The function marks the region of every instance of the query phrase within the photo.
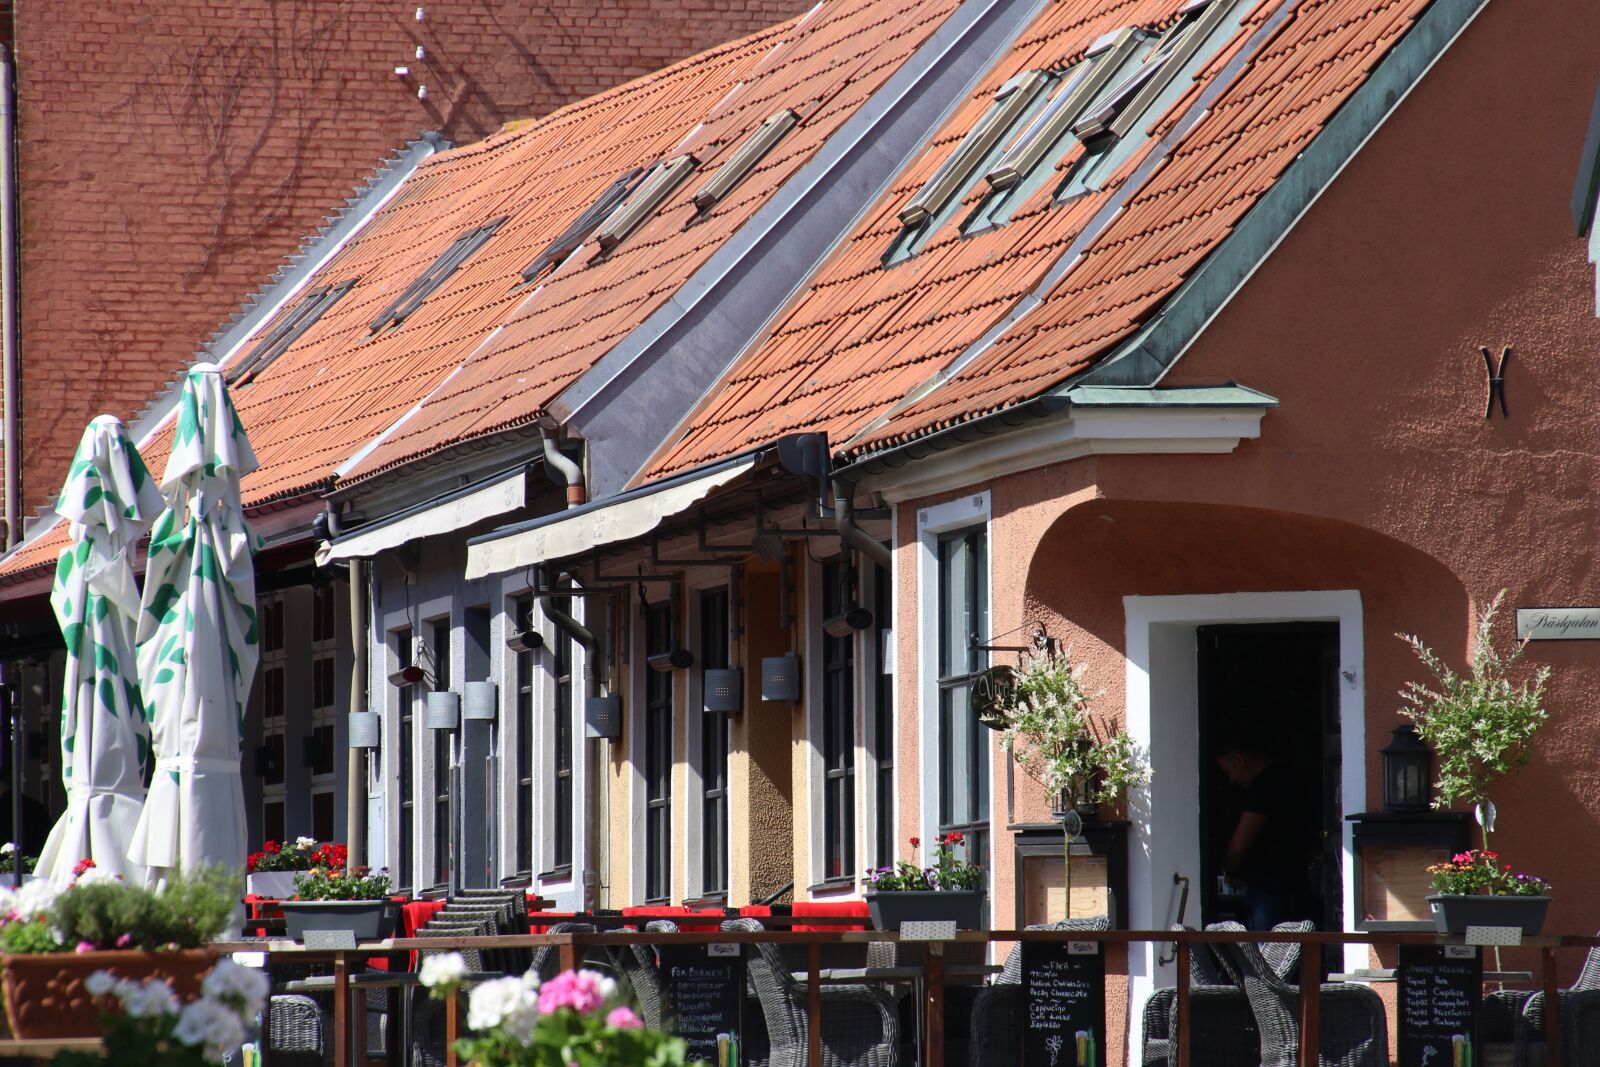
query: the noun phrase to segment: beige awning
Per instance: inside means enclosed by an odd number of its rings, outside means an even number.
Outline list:
[[[626,494],[614,500],[557,515],[528,526],[489,535],[469,544],[465,576],[467,580],[527,568],[546,561],[570,558],[595,548],[638,538],[658,528],[664,521],[687,511],[717,489],[744,476],[756,462],[753,455],[693,476],[674,480]]]
[[[380,553],[420,539],[459,531],[480,521],[520,509],[526,502],[527,473],[524,467],[514,472],[367,528],[359,529],[319,547],[316,557],[320,565],[341,560],[372,558]]]

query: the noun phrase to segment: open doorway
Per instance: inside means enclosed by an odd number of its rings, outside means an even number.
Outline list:
[[[1197,630],[1201,907],[1204,923],[1231,920],[1249,924],[1248,901],[1238,885],[1223,883],[1223,860],[1245,804],[1246,791],[1219,766],[1217,756],[1244,747],[1248,762],[1275,764],[1274,838],[1270,856],[1256,852],[1260,880],[1279,879],[1293,902],[1281,918],[1311,918],[1322,931],[1343,929],[1341,765],[1340,711],[1337,684],[1340,655],[1338,623],[1327,622],[1199,626]]]

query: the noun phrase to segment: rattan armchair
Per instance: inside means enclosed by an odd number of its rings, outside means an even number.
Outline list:
[[[970,1062],[974,1064],[1021,1063],[1023,1051],[1023,1032],[1020,1024],[1023,1010],[1022,965],[1021,944],[1016,944],[994,983],[978,992],[972,1006],[970,1034]],[[1027,930],[1096,931],[1109,929],[1107,916],[1094,916],[1053,923],[1029,925]]]
[[[899,1022],[896,1002],[885,990],[863,985],[826,986],[822,990],[821,1040],[824,1067],[897,1067],[899,1060]],[[807,1061],[808,1031],[806,987],[792,978],[774,945],[757,942],[747,956],[749,979],[756,992],[766,1025],[770,1048],[768,1067],[805,1067]],[[721,929],[732,932],[757,932],[765,929],[758,920],[743,918],[724,921]]]
[[[1258,1067],[1260,1044],[1255,1018],[1243,990],[1231,979],[1211,946],[1191,942],[1187,947],[1190,964],[1190,1047],[1197,1062],[1218,1067]],[[1171,1067],[1175,1062],[1176,989],[1157,989],[1146,1003],[1143,1014],[1143,1043],[1141,1061],[1144,1067]]]
[[[1569,1067],[1597,1067],[1600,1063],[1600,948],[1590,948],[1584,965],[1573,985],[1558,992],[1563,1061]],[[1511,1031],[1515,1047],[1514,1062],[1519,1065],[1534,1062],[1533,1046],[1544,1041],[1545,1013],[1545,997],[1542,992],[1534,993],[1507,990],[1491,993],[1485,999],[1485,1015],[1496,1021],[1506,1014],[1511,1013]]]
[[[1299,1053],[1299,999],[1304,991],[1281,978],[1253,942],[1220,945],[1221,955],[1244,988],[1260,1034],[1260,1067],[1296,1067]],[[1371,988],[1361,984],[1323,983],[1318,990],[1321,1000],[1318,1057],[1322,1067],[1388,1067],[1387,1020],[1382,1000]]]

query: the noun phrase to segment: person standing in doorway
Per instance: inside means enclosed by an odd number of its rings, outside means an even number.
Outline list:
[[[1277,924],[1306,917],[1308,837],[1304,795],[1290,766],[1258,741],[1244,735],[1226,740],[1217,750],[1217,763],[1230,782],[1244,790],[1239,819],[1230,837],[1222,867],[1229,879],[1244,882],[1248,926],[1250,930],[1267,931]]]

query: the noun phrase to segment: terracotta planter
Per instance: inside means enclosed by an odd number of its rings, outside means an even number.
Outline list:
[[[1518,927],[1527,936],[1537,936],[1542,929],[1551,897],[1467,895],[1436,894],[1427,897],[1438,932],[1464,934],[1469,926]]]
[[[954,921],[959,930],[977,930],[987,928],[987,893],[982,890],[964,891],[899,891],[867,892],[866,897],[874,929],[898,932],[903,921]]]
[[[203,950],[160,952],[112,950],[95,952],[12,955],[3,957],[3,989],[6,1012],[13,1036],[23,1040],[99,1036],[99,1006],[83,987],[84,979],[97,970],[106,970],[120,978],[141,981],[158,976],[170,982],[181,1000],[188,1001],[198,996],[202,977],[213,966],[215,955]]]

